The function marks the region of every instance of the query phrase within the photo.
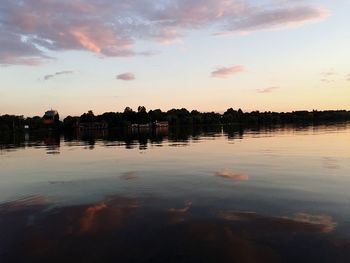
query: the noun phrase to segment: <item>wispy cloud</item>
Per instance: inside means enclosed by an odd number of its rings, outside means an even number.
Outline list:
[[[338,74],[333,70],[328,70],[330,71],[321,72],[321,77],[320,81],[326,83],[334,83],[335,81],[334,77]]]
[[[278,29],[289,27],[294,27],[301,26],[307,23],[319,21],[330,15],[329,11],[323,8],[313,6],[301,5],[302,6],[288,5],[284,6],[283,4],[279,7],[270,6],[265,8],[255,8],[249,7],[240,15],[234,16],[228,19],[228,23],[223,27],[227,30],[215,33],[216,35],[225,34],[245,34],[250,32],[259,30]]]
[[[44,76],[43,78],[44,80],[48,80],[61,75],[73,74],[75,72],[68,70],[64,71],[55,72],[54,74],[49,74]]]
[[[333,83],[336,81],[333,79],[322,78],[320,81],[326,83]]]
[[[323,19],[329,15],[329,11],[319,6],[292,1],[280,1],[268,0],[258,4],[255,0],[240,1],[218,0],[170,0],[145,0],[123,1],[97,0],[74,1],[70,0],[51,1],[35,0],[2,0],[0,11],[0,64],[6,65],[21,64],[34,65],[49,59],[45,50],[54,51],[82,50],[103,56],[121,57],[152,54],[146,50],[135,51],[135,42],[139,40],[146,40],[167,43],[181,38],[192,30],[210,29],[216,32],[244,33],[261,30],[298,26]]]
[[[236,66],[226,67],[220,67],[215,70],[216,71],[211,72],[211,76],[217,78],[225,78],[232,75],[237,74],[244,71],[245,69],[243,65],[234,65]]]
[[[328,77],[333,76],[338,74],[332,70],[328,71],[326,71],[321,73],[322,76],[324,77]]]
[[[117,79],[126,81],[130,81],[135,80],[135,75],[133,73],[129,72],[125,73],[123,73],[116,76]]]
[[[350,74],[348,74],[347,77],[347,81],[350,81]]]
[[[276,90],[280,89],[280,87],[273,86],[275,87],[270,87],[257,89],[255,90],[259,93],[271,93],[275,91]]]

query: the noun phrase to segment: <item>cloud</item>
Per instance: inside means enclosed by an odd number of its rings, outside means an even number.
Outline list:
[[[320,81],[322,82],[329,83],[333,83],[336,81],[333,79],[322,78]]]
[[[268,88],[263,88],[255,90],[259,93],[270,93],[278,89],[280,89],[280,87],[266,87]]]
[[[322,77],[320,81],[326,83],[333,83],[336,81],[333,78],[338,74],[332,70],[328,70],[330,71],[326,71],[321,73],[321,77]]]
[[[48,80],[60,75],[74,74],[73,73],[75,72],[67,70],[65,71],[63,71],[57,72],[53,74],[49,74],[44,76],[43,78],[44,80]]]
[[[226,67],[221,67],[216,70],[212,72],[211,71],[211,76],[217,78],[225,78],[231,75],[233,75],[244,71],[244,66],[240,65],[234,65],[236,66]]]
[[[130,81],[135,80],[135,75],[133,73],[129,72],[121,74],[120,74],[116,76],[117,79],[126,81]]]
[[[45,61],[51,58],[45,54],[40,50],[33,44],[24,39],[19,35],[12,33],[14,32],[3,31],[1,25],[1,19],[0,22],[0,65],[6,66],[11,65],[36,65],[40,64]],[[1,7],[0,9],[0,18],[1,16]]]
[[[249,176],[247,174],[233,171],[229,170],[226,169],[226,170],[216,172],[215,175],[221,177],[231,179],[237,181],[245,181],[249,179]]]
[[[301,25],[311,22],[319,21],[329,15],[329,11],[319,6],[288,1],[279,2],[268,0],[263,4],[258,4],[253,0],[244,1],[216,0],[147,0],[120,1],[98,0],[54,0],[50,1],[38,0],[2,0],[0,11],[0,65],[14,65],[18,64],[35,65],[44,62],[51,58],[47,54],[51,51],[56,52],[78,50],[86,51],[101,57],[123,57],[150,54],[147,50],[135,51],[135,42],[141,40],[165,43],[172,42],[181,38],[191,31],[204,29],[219,32],[239,33]]]
[[[347,77],[347,81],[350,81],[350,74],[348,74]]]
[[[244,11],[242,15],[234,16],[228,19],[228,23],[225,26],[226,30],[222,32],[218,32],[217,34],[249,33],[250,32],[259,30],[276,29],[287,27],[292,27],[301,26],[307,23],[319,21],[330,15],[329,11],[323,8],[311,6],[293,6],[287,5],[283,7],[283,3],[281,7],[276,7],[272,6],[265,8],[251,7],[247,7]]]
[[[337,73],[333,71],[325,71],[327,72],[323,72],[320,74],[324,77],[327,77],[336,75]]]

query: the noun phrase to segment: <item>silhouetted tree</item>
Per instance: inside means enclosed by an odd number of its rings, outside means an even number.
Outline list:
[[[139,106],[138,109],[138,111],[136,115],[136,120],[138,124],[145,124],[150,122],[149,117],[145,107],[143,106]]]
[[[163,112],[159,109],[155,109],[157,110],[150,110],[148,114],[149,115],[150,121],[154,122],[157,121],[165,121],[166,119],[166,113]]]
[[[126,107],[124,110],[123,114],[122,115],[124,121],[129,123],[132,124],[130,123],[135,123],[136,119],[136,112],[133,111],[130,107]]]
[[[80,116],[80,121],[84,123],[95,122],[96,120],[95,116],[92,110],[87,111],[89,112],[83,114],[83,115]]]

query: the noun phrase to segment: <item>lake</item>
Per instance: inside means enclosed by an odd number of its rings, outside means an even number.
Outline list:
[[[350,262],[350,122],[326,125],[304,126],[286,126],[263,128],[210,127],[88,133],[63,135],[51,133],[41,134],[3,135],[0,141],[0,262],[225,262]]]

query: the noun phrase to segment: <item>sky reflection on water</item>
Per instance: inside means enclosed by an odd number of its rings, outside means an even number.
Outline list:
[[[318,260],[322,262],[349,262],[350,250],[350,191],[350,124],[338,124],[329,126],[286,127],[248,130],[216,127],[195,129],[153,131],[142,133],[117,133],[66,135],[49,134],[2,138],[0,144],[0,230],[3,234],[0,243],[0,262],[29,261],[25,262],[74,260],[80,262],[108,261],[137,262],[306,262]]]

